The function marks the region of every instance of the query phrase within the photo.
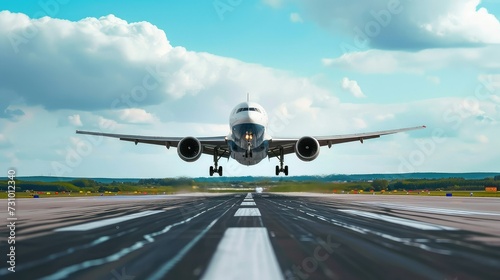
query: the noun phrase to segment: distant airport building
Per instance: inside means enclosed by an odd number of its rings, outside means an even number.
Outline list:
[[[486,192],[497,192],[497,187],[495,186],[486,186],[485,189]]]

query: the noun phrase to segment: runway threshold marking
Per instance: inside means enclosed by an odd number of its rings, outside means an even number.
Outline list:
[[[235,217],[242,216],[261,216],[261,214],[258,208],[239,208],[234,215]]]
[[[239,228],[227,228],[211,260],[205,273],[202,278],[203,280],[214,279],[267,279],[284,279],[271,245],[267,230],[266,228],[251,228],[241,227]]]
[[[55,229],[55,231],[85,231],[94,229],[126,221],[147,216],[159,213],[164,212],[164,210],[150,210],[146,211],[123,216],[96,221],[82,224]]]
[[[396,217],[385,215],[375,213],[367,212],[356,210],[346,210],[340,209],[339,211],[346,213],[378,220],[382,220],[388,222],[406,226],[416,228],[422,230],[458,230],[455,228],[444,226],[436,225],[428,223],[412,220]]]

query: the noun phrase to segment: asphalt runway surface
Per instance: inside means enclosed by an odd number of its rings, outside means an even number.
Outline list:
[[[500,199],[465,197],[430,197],[371,195],[339,195],[247,193],[243,194],[112,197],[18,199],[16,207],[19,219],[16,223],[16,273],[8,271],[6,262],[8,229],[2,226],[0,278],[5,279],[211,279],[458,279],[500,279]]]

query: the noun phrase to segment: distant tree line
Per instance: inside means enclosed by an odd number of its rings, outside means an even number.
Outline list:
[[[189,178],[183,177],[179,177],[181,178],[173,178],[153,179],[143,179],[139,180],[138,185],[155,186],[190,186],[194,185],[194,180]]]
[[[461,178],[447,178],[445,179],[435,179],[431,180],[423,179],[418,179],[398,180],[389,182],[387,188],[389,190],[435,190],[439,189],[444,190],[484,190],[484,186],[493,186],[500,187],[500,181],[492,178],[479,180],[468,180]]]
[[[365,181],[344,183],[331,183],[313,181],[309,182],[271,182],[267,180],[249,183],[240,182],[239,186],[247,187],[271,185],[273,188],[278,187],[289,189],[293,187],[299,189],[302,187],[313,189],[318,187],[323,188],[350,190],[380,191],[383,190],[452,190],[483,190],[485,186],[497,186],[500,190],[500,175],[493,178],[481,179],[473,179],[469,180],[462,178],[430,179],[419,179],[387,180],[379,179],[369,182]],[[137,183],[131,182],[120,182],[114,181],[110,183],[101,183],[94,180],[86,179],[77,179],[66,182],[52,182],[16,181],[16,191],[37,191],[44,192],[48,191],[61,192],[77,192],[81,191],[102,192],[108,191],[113,192],[121,191],[125,192],[149,189],[169,189],[190,188],[195,185],[201,185],[205,187],[218,187],[235,185],[233,183],[215,182],[195,182],[192,178],[180,178],[148,179],[141,179]],[[7,181],[0,181],[0,191],[7,191]]]

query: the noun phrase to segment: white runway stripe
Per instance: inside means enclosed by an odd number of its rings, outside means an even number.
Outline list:
[[[236,217],[239,216],[261,216],[261,214],[258,208],[239,208],[236,212],[234,216]]]
[[[78,225],[70,226],[57,229],[54,231],[84,231],[93,229],[101,227],[118,223],[129,220],[143,217],[159,213],[164,212],[164,210],[151,210],[132,214],[124,216],[118,217],[86,223]]]
[[[254,206],[257,204],[254,202],[243,202],[242,201],[241,206]]]
[[[338,210],[343,212],[355,215],[384,221],[397,224],[411,227],[423,230],[456,230],[455,228],[444,226],[436,225],[428,223],[396,217],[385,215],[367,212],[355,210]]]
[[[371,204],[375,204],[389,207],[395,209],[405,210],[412,211],[428,213],[442,214],[455,215],[463,215],[467,216],[472,215],[483,215],[500,216],[500,212],[492,212],[476,211],[460,210],[454,209],[432,208],[415,206],[386,203],[369,203]]]
[[[206,271],[202,278],[203,280],[220,279],[232,279],[245,280],[249,279],[262,280],[279,280],[284,278],[271,245],[269,237],[266,228],[228,228],[219,244],[213,257],[212,258]]]

